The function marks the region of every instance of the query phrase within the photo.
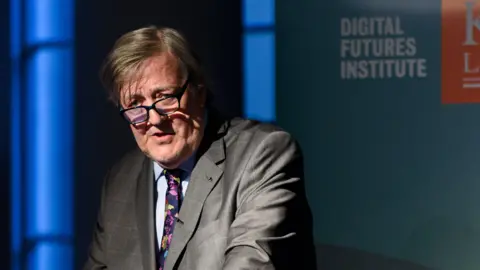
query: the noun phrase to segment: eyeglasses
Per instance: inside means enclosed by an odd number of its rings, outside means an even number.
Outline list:
[[[120,108],[120,114],[125,120],[131,124],[140,124],[149,121],[149,111],[154,108],[156,112],[161,115],[167,115],[171,114],[175,112],[179,109],[180,105],[180,101],[187,88],[189,83],[189,79],[187,79],[183,86],[179,88],[175,94],[170,95],[166,95],[160,99],[156,101],[150,106],[142,106],[144,105],[124,109]]]

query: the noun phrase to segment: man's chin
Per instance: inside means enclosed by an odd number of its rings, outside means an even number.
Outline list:
[[[181,162],[180,157],[176,155],[168,154],[151,153],[150,155],[149,155],[151,159],[159,164],[162,168],[169,169],[173,169],[177,168],[180,164]]]
[[[154,160],[164,169],[175,169],[179,167],[181,163],[179,162],[173,162],[167,161],[167,162],[160,160]]]

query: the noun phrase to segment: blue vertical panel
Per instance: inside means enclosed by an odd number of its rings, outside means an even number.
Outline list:
[[[12,76],[11,81],[11,113],[10,130],[11,134],[10,138],[11,172],[11,253],[12,257],[11,262],[11,270],[20,270],[20,258],[22,243],[22,221],[21,170],[21,134],[20,130],[21,114],[21,85],[20,87],[21,77],[20,59],[21,51],[21,30],[22,26],[21,21],[21,2],[17,0],[10,1],[10,24],[11,28],[10,35],[11,45],[10,49],[11,55],[11,71]]]
[[[28,66],[27,118],[28,136],[27,149],[29,149],[28,161],[26,165],[27,171],[26,187],[27,191],[27,236],[33,238],[55,236],[67,237],[73,235],[72,198],[72,123],[73,119],[72,110],[72,48],[47,47],[40,50],[31,56]]]
[[[73,246],[62,243],[43,242],[36,245],[34,249],[30,253],[28,257],[28,270],[58,270],[71,269],[71,267],[65,267],[73,262]]]
[[[12,89],[12,198],[12,249],[13,257],[12,268],[16,270],[23,269],[20,265],[25,265],[28,270],[45,269],[51,270],[60,269],[73,269],[73,107],[73,65],[74,5],[73,0],[11,0],[12,10],[12,64],[14,73]]]
[[[270,26],[273,26],[275,19],[275,0],[243,0],[243,19],[244,27]]]
[[[246,117],[269,122],[275,121],[275,49],[275,37],[274,33],[267,32],[265,33],[255,33],[245,34],[244,39],[244,113]]]
[[[73,29],[74,25],[73,20],[74,7],[73,0],[24,0],[26,4],[25,8],[26,18],[26,25],[28,26],[26,39],[27,45],[35,44],[39,42],[52,41],[64,41],[73,39],[74,30]]]

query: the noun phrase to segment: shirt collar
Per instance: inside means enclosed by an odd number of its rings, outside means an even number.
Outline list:
[[[195,164],[195,160],[196,154],[194,153],[189,159],[182,163],[179,167],[182,171],[186,172],[189,174],[191,173]],[[154,168],[154,172],[155,180],[156,181],[163,175],[164,169],[157,162],[153,161]]]

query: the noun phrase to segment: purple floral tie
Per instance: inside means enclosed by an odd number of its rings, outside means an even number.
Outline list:
[[[181,198],[182,190],[180,176],[183,170],[177,169],[175,170],[164,170],[164,174],[167,180],[168,187],[167,189],[165,201],[165,216],[164,223],[163,236],[161,242],[159,253],[159,270],[163,270],[165,261],[167,257],[169,248],[173,234],[175,223],[177,218],[181,203]]]

